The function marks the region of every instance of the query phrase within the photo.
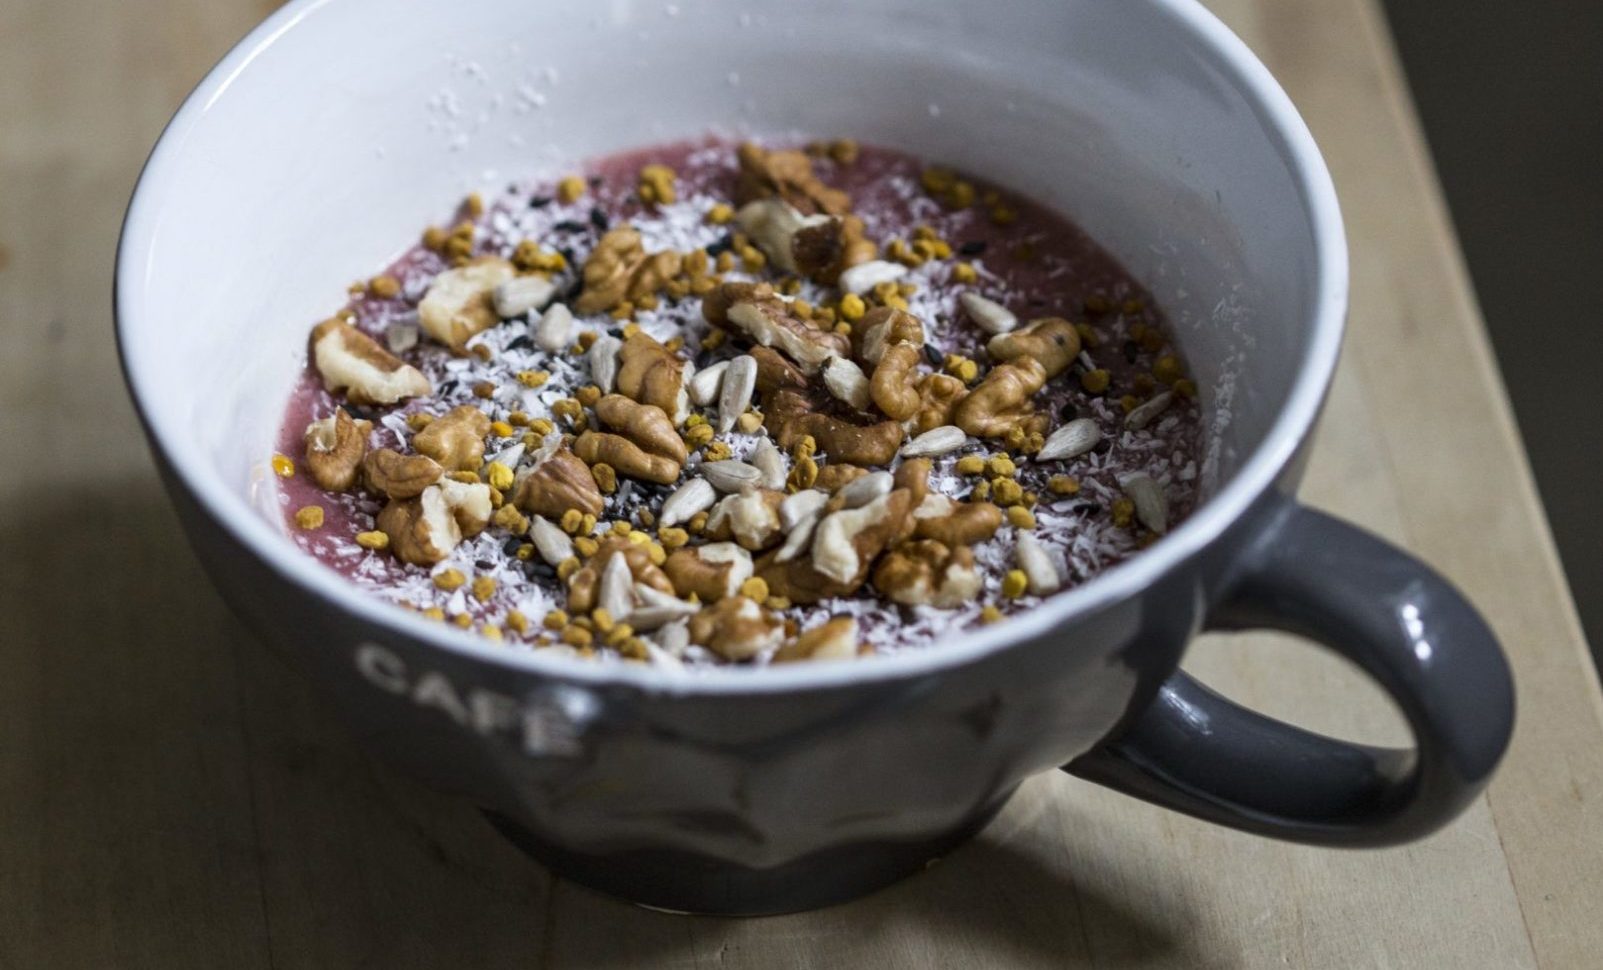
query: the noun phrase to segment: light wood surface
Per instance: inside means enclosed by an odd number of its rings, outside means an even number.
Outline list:
[[[467,806],[430,794],[361,756],[292,672],[280,667],[226,611],[185,548],[122,391],[110,331],[108,296],[117,223],[142,158],[172,110],[209,64],[273,5],[268,2],[8,0],[0,7],[0,494],[0,968],[423,967],[1336,967],[1581,968],[1603,962],[1603,705],[1385,26],[1372,0],[1217,0],[1212,4],[1283,80],[1329,157],[1347,216],[1355,275],[1351,332],[1303,496],[1418,551],[1464,587],[1503,637],[1519,677],[1519,733],[1495,783],[1458,823],[1426,842],[1386,852],[1317,851],[1248,837],[1172,815],[1057,774],[1032,780],[979,840],[924,874],[858,903],[806,915],[746,921],[675,917],[642,911],[555,879],[498,839]],[[1258,708],[1360,740],[1400,741],[1399,721],[1375,691],[1339,662],[1276,637],[1208,638],[1187,663],[1210,683]]]

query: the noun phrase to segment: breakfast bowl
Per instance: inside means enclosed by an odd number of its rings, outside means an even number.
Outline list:
[[[1369,534],[1299,504],[1292,493],[1337,357],[1347,299],[1347,253],[1333,186],[1312,139],[1283,92],[1241,42],[1193,0],[1015,0],[982,6],[917,2],[415,3],[402,10],[378,0],[291,0],[233,49],[188,98],[153,151],[130,204],[117,260],[116,329],[128,386],[188,538],[222,594],[262,637],[301,668],[371,752],[430,785],[470,800],[515,842],[561,875],[645,905],[690,912],[761,914],[810,908],[857,896],[917,870],[978,831],[1026,776],[1058,767],[1159,805],[1261,835],[1331,846],[1381,846],[1419,838],[1452,819],[1485,785],[1513,729],[1512,681],[1495,639],[1471,606],[1431,568]],[[306,365],[306,322],[329,312],[325,297],[393,257],[395,244],[467,191],[581,159],[712,131],[843,135],[948,161],[1067,213],[1162,303],[1200,390],[1206,432],[1199,507],[1146,550],[1019,615],[918,648],[850,662],[714,668],[673,675],[650,665],[585,663],[552,651],[514,649],[373,599],[297,548],[281,523],[269,464],[285,396]],[[1177,671],[1187,641],[1205,629],[1275,628],[1311,639],[1359,665],[1390,695],[1414,732],[1413,749],[1385,749],[1328,739],[1240,708]]]

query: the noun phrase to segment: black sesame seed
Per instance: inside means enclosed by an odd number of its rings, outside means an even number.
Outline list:
[[[487,571],[494,568],[494,563],[489,560],[482,560],[475,560],[475,567],[481,571]]]
[[[604,211],[598,206],[591,208],[589,216],[590,224],[600,231],[604,232],[610,227],[610,221]]]
[[[608,335],[617,338],[621,339],[623,335],[621,327],[615,326],[607,330]]]
[[[926,358],[932,366],[938,367],[942,366],[944,362],[944,358],[940,350],[931,344],[925,344],[923,349]]]
[[[1104,437],[1094,446],[1092,450],[1100,454],[1104,454],[1110,451],[1113,446],[1112,441],[1108,438]]]
[[[554,232],[574,233],[581,232],[588,232],[590,227],[585,223],[574,220],[563,220],[556,223],[551,227]]]
[[[521,540],[515,537],[511,537],[503,544],[502,553],[508,556],[514,556],[521,545]]]
[[[1123,355],[1127,363],[1133,364],[1137,361],[1140,350],[1139,345],[1133,341],[1125,341],[1122,346]]]
[[[532,340],[527,334],[523,334],[516,337],[509,341],[506,348],[508,350],[518,350],[527,348],[532,346]]]
[[[573,265],[575,260],[575,254],[572,247],[566,246],[557,247],[557,251],[561,254],[568,265]]]
[[[441,383],[440,392],[441,396],[446,396],[456,391],[458,387],[458,382],[454,379],[449,379]]]
[[[603,184],[603,179],[599,176],[592,176],[587,179],[588,186],[593,189],[600,188]]]
[[[551,196],[537,196],[530,197],[527,204],[531,208],[543,208],[549,205],[553,201]]]
[[[377,415],[371,411],[346,405],[345,409],[347,413],[353,420],[360,421],[374,421]]]
[[[1067,402],[1062,407],[1060,411],[1061,418],[1066,422],[1074,420],[1079,416],[1078,408],[1071,402]]]
[[[725,252],[733,249],[733,235],[727,233],[722,237],[703,248],[709,257],[715,258]]]
[[[969,256],[975,256],[983,254],[986,250],[987,246],[986,242],[982,240],[973,240],[962,243],[958,251],[960,255]]]

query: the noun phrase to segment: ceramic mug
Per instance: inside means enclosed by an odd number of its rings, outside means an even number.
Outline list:
[[[1058,766],[1158,804],[1252,832],[1326,845],[1382,845],[1419,837],[1451,819],[1484,785],[1508,741],[1514,715],[1509,671],[1486,624],[1440,576],[1407,554],[1292,499],[1303,453],[1337,360],[1348,284],[1344,235],[1331,181],[1307,130],[1282,91],[1240,41],[1192,0],[624,2],[292,0],[247,37],[200,83],[156,146],[129,208],[117,263],[117,331],[129,387],[194,548],[234,608],[305,669],[370,748],[429,783],[471,798],[523,846],[564,876],[643,903],[681,910],[755,914],[812,907],[857,895],[917,869],[978,829],[1027,775]],[[1204,396],[1207,501],[1152,548],[1025,614],[924,649],[859,662],[711,670],[676,679],[641,664],[601,667],[509,649],[380,603],[297,550],[281,529],[265,466],[286,394],[304,360],[305,334],[351,279],[371,273],[464,193],[581,158],[712,129],[853,136],[972,170],[1066,212],[1123,261],[1164,307]],[[1317,736],[1239,708],[1176,671],[1182,649],[1198,630],[1246,627],[1297,632],[1356,662],[1388,691],[1413,728],[1414,749],[1376,749]]]

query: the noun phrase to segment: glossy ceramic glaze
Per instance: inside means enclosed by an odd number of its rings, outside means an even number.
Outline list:
[[[1284,95],[1241,44],[1191,0],[1022,0],[982,5],[921,2],[535,4],[502,0],[408,4],[403,13],[381,0],[293,0],[238,46],[195,91],[156,148],[131,205],[118,261],[118,333],[131,389],[195,548],[232,604],[306,669],[374,750],[422,778],[473,799],[522,845],[570,876],[655,906],[717,912],[776,912],[847,898],[915,869],[973,832],[1024,776],[1078,759],[1072,769],[1180,810],[1268,834],[1336,844],[1380,844],[1417,836],[1448,820],[1487,780],[1511,729],[1512,693],[1497,646],[1469,606],[1421,563],[1287,498],[1335,361],[1346,297],[1346,255],[1334,193],[1314,145]],[[852,135],[978,171],[1063,210],[1118,256],[1163,304],[1206,395],[1212,499],[1153,549],[1030,613],[940,646],[862,663],[714,671],[675,680],[647,667],[603,669],[506,649],[368,599],[294,548],[262,508],[274,422],[303,355],[306,323],[330,309],[325,296],[373,270],[465,191],[594,154],[712,129]],[[1417,733],[1417,753],[1364,749],[1305,734],[1238,709],[1173,673],[1187,639],[1206,625],[1283,627],[1325,642],[1365,666],[1395,696]]]

